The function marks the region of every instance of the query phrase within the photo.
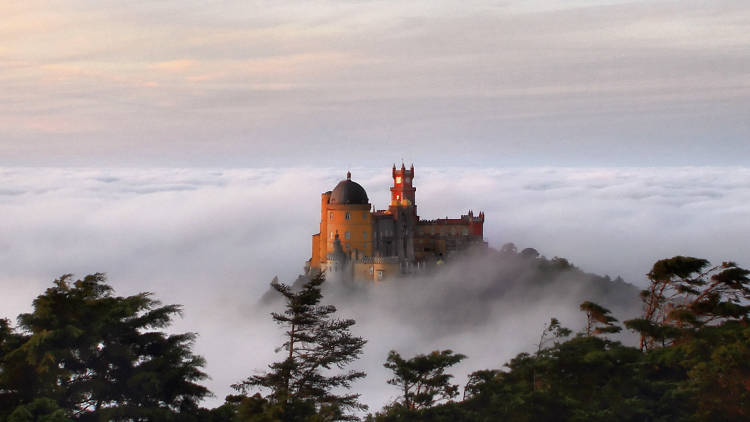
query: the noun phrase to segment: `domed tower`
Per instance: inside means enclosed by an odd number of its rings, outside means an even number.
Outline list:
[[[321,215],[320,234],[313,236],[313,254],[310,264],[311,269],[324,269],[328,254],[332,253],[337,234],[344,252],[352,259],[356,260],[365,257],[372,256],[372,223],[370,210],[371,206],[365,189],[357,183],[351,180],[351,173],[347,172],[346,179],[339,182],[333,190],[322,194],[321,201]]]

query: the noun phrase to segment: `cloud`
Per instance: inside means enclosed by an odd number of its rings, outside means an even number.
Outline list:
[[[154,69],[161,70],[169,72],[183,72],[197,65],[197,61],[190,59],[177,59],[173,60],[163,61],[151,64],[150,67]]]
[[[72,272],[79,276],[104,270],[119,295],[151,290],[162,302],[184,304],[186,316],[174,325],[176,331],[197,331],[200,335],[196,349],[208,359],[209,386],[221,400],[233,382],[262,369],[275,358],[273,350],[279,343],[279,331],[257,302],[274,276],[291,283],[310,256],[310,236],[318,231],[320,193],[332,188],[344,175],[345,169],[306,168],[216,169],[182,168],[142,169],[110,168],[0,168],[0,213],[7,224],[0,225],[0,307],[7,318],[29,310],[33,299],[59,275]],[[485,237],[493,248],[512,241],[520,248],[533,247],[547,257],[564,256],[585,271],[622,277],[642,287],[645,274],[655,260],[679,254],[708,258],[712,261],[733,260],[745,267],[750,266],[747,239],[750,234],[750,168],[429,168],[416,165],[418,213],[425,219],[460,215],[469,209],[486,211]],[[478,369],[499,366],[516,353],[530,350],[543,323],[553,315],[574,327],[579,316],[574,303],[579,293],[542,290],[509,303],[499,294],[493,307],[459,306],[451,310],[444,297],[487,287],[486,282],[501,276],[486,269],[476,277],[465,277],[460,269],[436,280],[413,304],[406,300],[414,286],[380,286],[360,303],[331,291],[327,296],[345,315],[357,318],[356,332],[369,338],[366,357],[357,362],[371,373],[367,380],[355,386],[376,409],[395,393],[386,384],[382,361],[391,347],[408,354],[450,347],[471,357],[456,370],[459,375]],[[380,168],[352,168],[353,179],[364,185],[375,208],[388,206],[390,173],[389,164]],[[436,309],[447,319],[430,323]],[[473,316],[462,323],[462,315]]]
[[[269,2],[210,5],[171,2],[127,4],[78,0],[58,9],[41,1],[1,7],[9,22],[2,30],[3,44],[0,65],[0,116],[22,114],[21,118],[0,120],[0,131],[14,135],[0,140],[7,161],[21,165],[71,163],[93,166],[104,160],[121,165],[257,165],[251,154],[260,148],[266,165],[305,165],[309,159],[369,162],[374,147],[417,154],[436,165],[481,163],[485,165],[652,165],[739,164],[747,151],[748,57],[750,9],[746,3],[726,1],[582,2],[403,2],[383,7],[382,2]],[[66,120],[66,130],[50,131],[27,122],[33,118]],[[215,147],[198,154],[185,153],[206,141]],[[280,155],[279,149],[304,152]],[[88,153],[78,154],[80,142]]]

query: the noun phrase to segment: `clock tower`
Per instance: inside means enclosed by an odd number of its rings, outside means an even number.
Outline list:
[[[393,166],[392,173],[394,184],[391,188],[391,207],[406,206],[416,206],[415,201],[415,194],[416,188],[413,187],[414,169],[413,163],[408,171],[403,162],[401,169],[397,169],[395,165]]]
[[[392,175],[394,183],[391,189],[391,203],[389,211],[394,221],[394,226],[395,248],[396,254],[400,259],[402,264],[406,267],[415,259],[414,244],[414,240],[418,218],[415,201],[415,193],[416,189],[413,185],[414,171],[413,165],[407,170],[402,162],[402,167],[398,170],[394,164],[392,171]]]

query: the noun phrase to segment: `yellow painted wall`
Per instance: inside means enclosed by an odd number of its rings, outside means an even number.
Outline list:
[[[371,262],[367,263],[354,263],[354,279],[358,281],[365,281],[380,282],[397,277],[400,273],[400,266],[398,262]],[[382,279],[378,276],[382,271]]]
[[[319,233],[312,236],[312,255],[310,263],[310,268],[320,269],[320,258],[319,254],[320,250],[319,246],[320,240],[320,235]]]
[[[353,256],[355,249],[359,251],[360,258],[372,256],[372,218],[369,205],[335,204],[328,204],[325,209],[326,231],[321,231],[321,243],[326,243],[326,248],[328,252],[332,251],[336,233],[338,232],[340,241],[345,252],[351,251]],[[346,238],[346,232],[349,232],[349,239]],[[348,212],[349,219],[345,218]]]
[[[370,205],[354,204],[329,204],[331,192],[326,192],[321,195],[321,213],[320,232],[312,237],[312,249],[311,268],[321,269],[326,260],[327,255],[333,252],[335,235],[338,231],[340,241],[345,252],[351,251],[354,259],[354,251],[358,250],[360,258],[373,256],[372,229],[372,217],[370,211]],[[349,240],[345,237],[349,231]],[[349,212],[349,219],[345,218]]]
[[[359,281],[373,281],[373,276],[371,273],[371,269],[374,265],[370,263],[355,263],[353,271],[354,271],[354,280]]]
[[[318,245],[317,243],[319,261],[318,268],[320,268],[320,264],[326,261],[326,258],[328,253],[327,244],[326,240],[328,231],[327,230],[327,224],[328,220],[326,211],[328,204],[330,198],[331,192],[326,192],[321,195],[321,217],[320,230],[318,238]]]
[[[374,270],[373,281],[377,282],[382,281],[393,278],[400,274],[400,265],[397,263],[373,263]],[[379,271],[382,271],[383,275],[382,280],[379,277]]]

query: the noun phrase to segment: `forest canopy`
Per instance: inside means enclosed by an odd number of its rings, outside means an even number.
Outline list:
[[[450,368],[461,361],[472,362],[458,350],[433,350],[406,357],[396,349],[380,359],[393,375],[388,381],[396,399],[382,409],[366,409],[357,390],[357,381],[367,375],[356,367],[367,339],[351,334],[356,321],[338,316],[336,306],[325,303],[322,275],[292,286],[277,282],[271,286],[280,299],[271,317],[285,336],[278,348],[283,359],[269,363],[268,369],[238,380],[222,405],[212,409],[202,407],[202,400],[212,394],[200,383],[207,378],[204,359],[192,351],[197,333],[168,333],[168,327],[181,312],[180,305],[164,305],[148,293],[118,297],[103,274],[91,274],[75,281],[71,275],[62,276],[32,302],[32,311],[18,316],[15,325],[6,319],[0,319],[0,421],[16,422],[29,421],[333,421],[342,420],[397,421],[742,421],[750,419],[750,272],[730,261],[715,265],[701,258],[677,256],[657,261],[648,274],[648,286],[636,295],[642,306],[641,316],[620,322],[605,305],[586,299],[579,304],[582,331],[576,333],[554,318],[537,331],[537,346],[510,359],[503,367],[475,369],[464,386],[455,383]],[[522,259],[536,260],[549,271],[571,267],[567,261],[550,261],[528,251],[504,250]],[[617,334],[621,329],[638,335],[634,345],[623,344]]]

